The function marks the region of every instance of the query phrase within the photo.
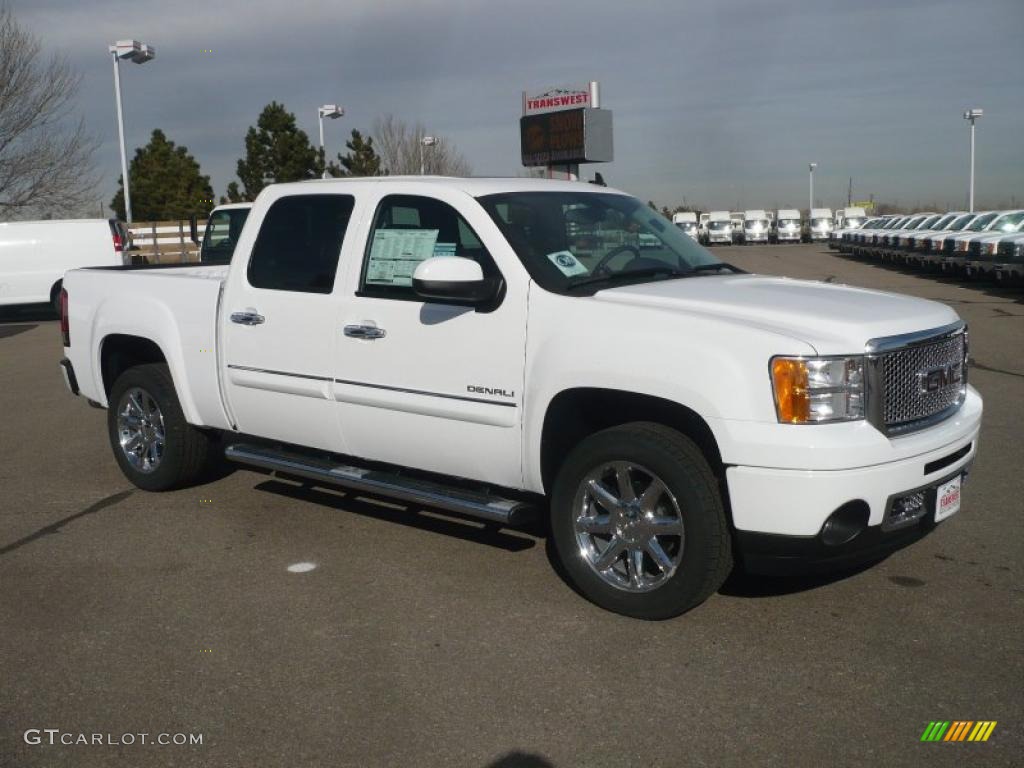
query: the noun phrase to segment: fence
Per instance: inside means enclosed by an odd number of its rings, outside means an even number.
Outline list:
[[[198,261],[198,248],[190,238],[190,224],[187,220],[156,222],[134,222],[130,227],[133,246],[131,253],[133,260],[142,263],[184,263]],[[205,223],[199,223],[198,228],[198,236],[201,242],[205,228]]]

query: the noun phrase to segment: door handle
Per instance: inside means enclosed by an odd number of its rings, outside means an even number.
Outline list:
[[[365,339],[378,339],[386,336],[386,332],[384,329],[371,325],[354,324],[344,326],[343,332],[346,337]]]
[[[238,312],[234,312],[230,315],[230,319],[233,323],[250,326],[263,324],[265,320],[263,316],[254,311],[242,311]]]

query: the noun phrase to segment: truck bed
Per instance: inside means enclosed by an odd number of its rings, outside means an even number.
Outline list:
[[[146,338],[157,344],[167,360],[187,420],[191,423],[220,428],[230,428],[221,395],[218,373],[218,309],[229,265],[128,265],[124,266],[71,270],[64,275],[64,287],[68,294],[68,308],[71,345],[64,352],[74,367],[82,395],[103,406],[108,405],[106,392],[112,382],[103,382],[101,362],[104,345],[112,336],[121,335]]]

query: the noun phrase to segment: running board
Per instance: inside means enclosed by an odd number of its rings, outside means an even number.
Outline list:
[[[512,526],[520,525],[534,518],[535,509],[527,503],[480,492],[476,492],[428,481],[403,477],[397,474],[340,464],[295,453],[274,450],[249,444],[231,444],[225,450],[225,458],[238,463],[369,493],[378,494],[411,503],[434,507]]]

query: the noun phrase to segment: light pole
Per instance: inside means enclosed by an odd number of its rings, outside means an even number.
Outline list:
[[[423,136],[420,142],[420,176],[425,175],[425,147],[433,146],[437,144],[437,137],[431,136]]]
[[[963,114],[963,118],[969,121],[970,125],[970,170],[969,193],[969,212],[974,212],[975,165],[975,121],[983,116],[983,110],[976,108],[967,110]]]
[[[814,197],[813,174],[814,170],[817,166],[817,162],[809,162],[809,201],[808,218],[810,219],[812,208],[813,210]]]
[[[132,216],[130,199],[129,178],[124,135],[124,127],[120,81],[119,76],[119,60],[125,59],[137,64],[142,64],[155,58],[155,49],[148,45],[132,40],[119,40],[115,44],[108,46],[108,51],[112,56],[113,62],[115,90],[123,184],[126,218],[128,224],[132,224]]]
[[[328,179],[326,154],[324,140],[324,133],[323,118],[328,117],[332,119],[336,119],[344,116],[344,109],[334,104],[321,105],[318,109],[319,135],[321,153],[324,158],[324,167],[322,173],[322,178]]]

